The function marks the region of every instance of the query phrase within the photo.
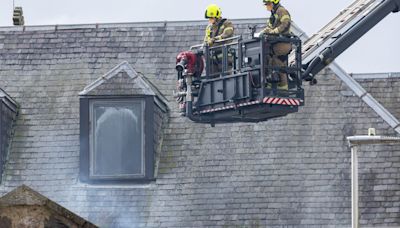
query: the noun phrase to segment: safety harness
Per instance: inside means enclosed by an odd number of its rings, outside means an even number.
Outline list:
[[[220,20],[217,25],[218,26],[216,32],[215,36],[218,36],[220,29],[227,19],[224,18]]]

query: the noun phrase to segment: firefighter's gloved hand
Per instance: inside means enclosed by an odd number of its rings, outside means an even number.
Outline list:
[[[214,44],[215,40],[215,38],[210,38],[210,40],[209,38],[207,42],[208,46],[212,46]]]
[[[262,31],[259,33],[259,37],[262,38],[266,36],[267,35],[265,31]]]
[[[223,38],[221,36],[217,36],[213,38],[211,38],[209,39],[207,43],[208,43],[209,46],[212,46],[215,42],[216,41],[220,40]]]

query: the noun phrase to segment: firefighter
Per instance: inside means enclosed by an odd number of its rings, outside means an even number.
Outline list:
[[[280,0],[263,0],[263,3],[267,9],[267,10],[271,12],[271,16],[267,22],[267,27],[260,32],[260,36],[269,35],[273,35],[280,36],[278,35],[287,36],[291,35],[290,29],[291,25],[291,17],[288,11],[280,4]],[[292,49],[292,45],[289,43],[280,42],[273,45],[272,48],[272,57],[271,62],[272,66],[284,67],[288,65],[287,58]],[[284,90],[288,90],[288,81],[287,74],[280,72],[279,75],[280,81],[278,85],[278,89]]]
[[[215,44],[215,40],[216,41],[232,37],[234,34],[234,28],[232,23],[228,20],[222,17],[222,12],[220,8],[215,4],[210,4],[206,9],[205,14],[205,18],[208,19],[209,23],[207,27],[205,32],[204,43],[211,47]],[[222,50],[214,50],[214,54],[212,60],[211,73],[221,72],[222,54]],[[232,58],[228,58],[229,64],[232,65]]]
[[[209,24],[206,29],[206,32],[204,40],[209,46],[213,45],[215,41],[228,38],[233,36],[234,32],[234,28],[232,23],[228,20],[224,18],[222,18],[222,12],[220,8],[216,5],[214,4],[210,4],[207,8],[205,12],[205,18],[209,20]]]

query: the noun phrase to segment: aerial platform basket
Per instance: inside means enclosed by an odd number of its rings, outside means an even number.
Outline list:
[[[177,68],[179,73],[178,80],[185,80],[183,91],[177,94],[185,98],[184,102],[186,111],[185,115],[190,119],[196,122],[213,124],[220,123],[245,122],[259,122],[293,113],[298,111],[298,107],[304,105],[304,91],[302,87],[301,70],[301,40],[295,36],[286,37],[280,36],[268,36],[261,38],[254,38],[247,40],[243,40],[239,37],[224,40],[214,47],[203,46],[195,46],[191,48],[192,58],[177,58]],[[277,67],[272,65],[272,46],[282,42],[291,43],[296,62],[290,66]],[[279,74],[287,74],[289,81],[289,90],[278,90]],[[205,61],[205,74],[202,74],[202,61]],[[281,59],[287,61],[287,56],[280,56]],[[190,66],[191,62],[196,66]]]
[[[178,80],[179,84],[176,96],[184,115],[193,121],[203,123],[259,122],[297,112],[299,107],[304,105],[304,91],[302,87],[302,80],[309,81],[312,86],[317,83],[315,76],[355,42],[388,15],[400,11],[400,0],[355,0],[352,4],[314,35],[304,43],[303,52],[300,39],[295,36],[286,37],[269,35],[259,38],[254,38],[255,29],[253,26],[251,39],[246,40],[236,37],[224,40],[212,47],[199,45],[192,47],[190,51],[178,55],[177,60]],[[370,95],[353,78],[341,72],[341,78],[346,85],[380,115],[395,129],[400,128],[397,119],[392,115]],[[270,62],[274,55],[272,47],[280,42],[291,43],[293,48],[290,55],[289,65],[278,67]],[[279,73],[284,73],[288,75],[289,83],[289,90],[276,89],[279,82]],[[206,70],[204,75],[201,75],[205,64]],[[279,56],[283,59],[288,56]]]

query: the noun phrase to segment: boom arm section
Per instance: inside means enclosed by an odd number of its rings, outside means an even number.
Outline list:
[[[302,78],[307,81],[313,81],[315,75],[321,71],[324,67],[328,65],[337,57],[360,38],[389,14],[392,12],[398,12],[400,8],[400,0],[377,0],[372,6],[361,11],[358,13],[362,13],[361,17],[352,24],[347,25],[337,33],[332,35],[331,39],[327,40],[328,43],[322,51],[314,53],[314,57],[313,57],[303,65],[304,72]]]

